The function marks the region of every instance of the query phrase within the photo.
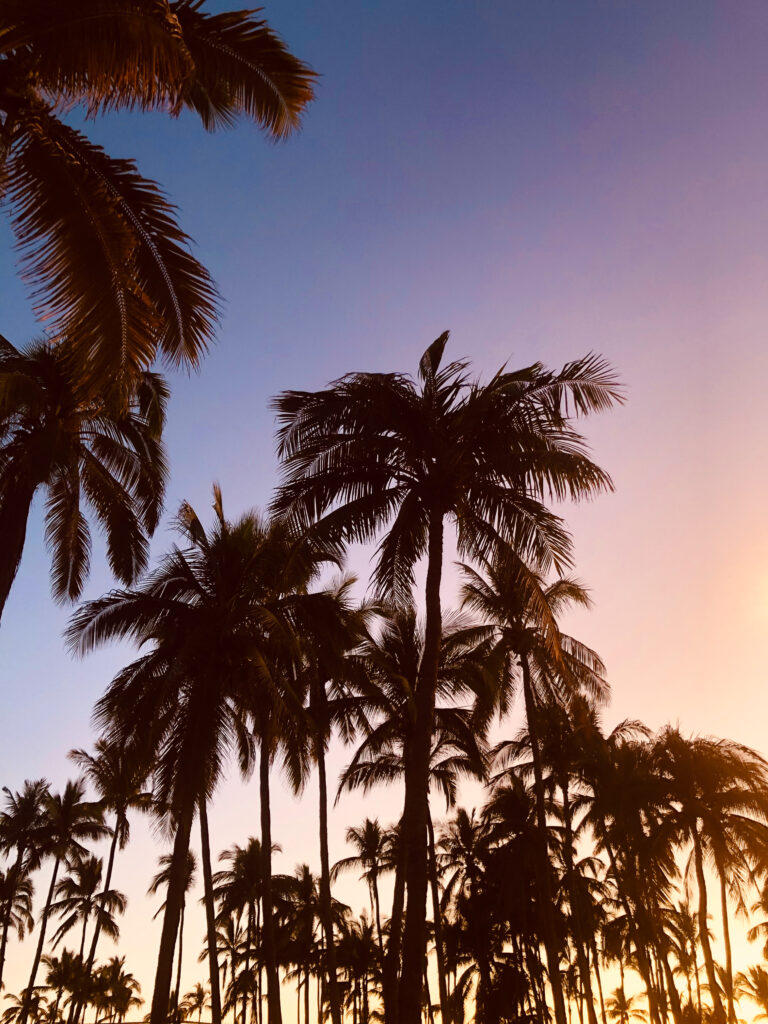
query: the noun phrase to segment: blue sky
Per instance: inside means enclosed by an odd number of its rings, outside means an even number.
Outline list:
[[[276,477],[269,398],[284,387],[315,388],[351,369],[415,369],[421,351],[445,328],[452,331],[451,355],[472,357],[479,374],[539,358],[554,366],[594,348],[611,358],[629,386],[627,407],[586,426],[598,458],[615,476],[616,494],[568,513],[577,541],[577,570],[593,590],[596,608],[572,625],[606,657],[615,695],[607,721],[635,715],[656,726],[668,720],[764,746],[765,674],[761,652],[768,618],[765,402],[768,247],[768,8],[761,2],[532,0],[360,3],[289,1],[265,8],[270,23],[321,75],[302,133],[276,146],[245,125],[211,137],[191,118],[127,115],[98,121],[86,130],[116,156],[131,156],[166,188],[227,302],[218,340],[197,375],[175,375],[167,438],[173,469],[166,502],[170,514],[184,497],[205,509],[212,479],[220,480],[230,512],[267,502]],[[51,604],[38,508],[31,520],[24,560],[0,629],[2,783],[17,787],[26,776],[44,774],[59,784],[67,777],[66,750],[90,743],[89,709],[127,652],[107,651],[78,664],[65,653],[59,636],[69,613]],[[37,331],[27,296],[14,272],[10,230],[2,223],[4,335],[20,343]],[[141,828],[130,863],[132,907],[126,920],[127,953],[138,958],[148,914],[141,895],[159,846]],[[256,829],[256,795],[233,783],[224,788],[211,822],[219,849]],[[317,855],[305,847],[311,807],[280,796],[274,831],[285,847],[285,867]],[[341,825],[365,812],[352,801],[337,814],[336,854],[341,854]],[[97,550],[89,597],[111,585]],[[385,820],[398,813],[394,793],[374,805]],[[159,552],[173,540],[165,525],[154,539]],[[365,558],[357,552],[353,566],[364,574]],[[32,954],[21,948],[19,970]]]

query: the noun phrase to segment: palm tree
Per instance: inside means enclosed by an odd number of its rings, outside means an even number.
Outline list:
[[[12,925],[14,898],[12,894],[28,872],[38,866],[38,844],[44,819],[44,802],[48,792],[48,783],[43,779],[32,781],[26,779],[22,791],[14,793],[6,787],[2,788],[5,795],[5,808],[0,814],[0,847],[6,854],[15,851],[15,860],[6,875],[9,900],[2,905],[2,934],[0,938],[0,989],[2,984],[9,931]]]
[[[202,984],[198,982],[191,991],[185,994],[183,998],[187,1013],[197,1013],[198,1024],[200,1024],[203,1010],[210,1007],[209,993],[206,987]]]
[[[124,108],[161,111],[176,117],[185,109],[196,112],[207,130],[232,124],[238,117],[252,121],[273,138],[283,138],[298,126],[301,111],[312,97],[312,73],[286,49],[269,27],[245,11],[207,12],[200,3],[112,0],[95,11],[87,0],[52,6],[44,0],[15,0],[4,6],[0,27],[3,80],[0,90],[0,163],[25,277],[33,286],[37,312],[51,321],[58,336],[64,336],[82,379],[98,386],[112,386],[151,364],[158,350],[170,363],[196,366],[211,337],[217,314],[217,294],[208,274],[188,250],[188,239],[175,222],[174,209],[154,182],[141,176],[132,160],[114,159],[59,116],[78,103],[91,115]]]
[[[53,1020],[58,1020],[59,1008],[65,991],[69,992],[70,1005],[84,998],[86,977],[82,960],[79,956],[65,949],[58,958],[52,955],[43,955],[42,960],[46,968],[46,976],[45,987],[55,993],[55,998],[50,1005],[51,1016]]]
[[[5,998],[12,1003],[3,1011],[0,1021],[4,1024],[19,1024],[30,1017],[34,1023],[41,1019],[46,1009],[46,999],[38,987],[32,990],[23,989],[19,995],[8,994]]]
[[[367,883],[370,897],[372,920],[375,924],[378,944],[382,963],[384,958],[378,879],[387,855],[388,837],[378,820],[365,818],[361,827],[350,826],[346,831],[346,842],[356,850],[355,854],[344,858],[336,862],[331,871],[331,880],[335,879],[343,872],[349,870],[362,870],[361,879]]]
[[[140,996],[141,986],[132,973],[125,971],[125,957],[119,957],[115,956],[99,969],[99,979],[106,990],[106,1001],[110,1010],[110,1019],[122,1024],[130,1008],[142,1006],[143,1000]]]
[[[34,892],[34,887],[31,878],[23,874],[14,877],[13,871],[11,867],[6,871],[0,871],[0,919],[7,920],[9,929],[13,929],[22,941],[27,930],[31,931],[34,926],[34,920],[32,914],[32,904]]]
[[[127,901],[125,896],[116,890],[106,889],[99,891],[101,885],[103,864],[102,860],[91,855],[75,858],[69,866],[70,874],[65,876],[57,883],[55,894],[58,898],[49,908],[52,913],[64,918],[52,938],[54,948],[78,922],[82,920],[82,930],[79,953],[80,960],[84,960],[86,932],[89,921],[93,915],[97,927],[115,941],[119,938],[119,928],[115,919],[116,913],[123,914]],[[86,966],[86,973],[90,975],[90,969]]]
[[[626,995],[623,988],[619,987],[614,992],[606,1001],[606,1007],[609,1018],[619,1024],[630,1024],[632,1020],[644,1021],[648,1019],[645,1011],[635,1005],[638,997]]]
[[[27,1001],[20,1010],[19,1024],[25,1024],[30,1010],[29,1000],[34,992],[35,981],[44,945],[47,924],[55,891],[58,871],[62,861],[75,855],[84,854],[83,840],[92,840],[102,838],[108,831],[102,822],[100,808],[96,804],[84,800],[85,788],[81,780],[67,782],[62,794],[47,794],[43,804],[44,819],[43,828],[43,852],[55,861],[44,909],[40,917],[38,941],[27,990]]]
[[[760,965],[748,967],[746,972],[738,974],[735,979],[735,986],[738,997],[745,996],[757,1004],[761,1012],[755,1016],[753,1020],[761,1020],[768,1019],[768,971]]]
[[[432,726],[438,677],[441,628],[440,590],[446,518],[455,522],[459,552],[467,557],[487,556],[497,540],[505,540],[541,565],[561,568],[570,562],[570,540],[561,520],[544,506],[545,496],[585,498],[610,487],[610,478],[589,459],[585,443],[568,416],[607,408],[621,397],[616,380],[605,361],[591,354],[553,374],[538,363],[517,372],[499,371],[486,386],[470,379],[465,361],[441,367],[447,332],[426,349],[419,365],[419,385],[403,374],[350,373],[321,392],[285,392],[274,401],[280,424],[278,442],[285,478],[273,508],[303,528],[315,523],[325,536],[346,541],[370,541],[392,521],[381,543],[372,582],[379,596],[402,603],[412,601],[415,563],[427,556],[425,647],[414,696],[415,724],[411,761],[407,767],[403,827],[408,900],[399,1001],[402,1024],[420,1024],[428,867],[424,848]],[[564,1007],[559,1005],[558,1024],[565,1024]]]
[[[539,573],[530,570],[512,547],[498,548],[493,560],[483,562],[483,574],[464,564],[463,602],[493,627],[494,646],[489,656],[490,664],[497,666],[498,678],[493,704],[502,714],[508,710],[517,679],[521,684],[532,758],[539,833],[539,882],[543,898],[542,928],[551,990],[558,1020],[565,1011],[559,968],[560,951],[554,918],[553,889],[548,848],[540,718],[542,705],[565,704],[581,692],[603,699],[607,691],[603,665],[597,654],[559,629],[556,617],[571,605],[589,606],[588,594],[577,580],[562,578],[546,586]],[[576,943],[581,952],[580,972],[588,991],[587,1005],[591,1024],[597,1024],[583,943]]]
[[[273,944],[271,904],[271,831],[269,805],[269,765],[278,752],[297,785],[305,777],[308,761],[305,740],[290,740],[290,729],[301,722],[303,699],[292,684],[300,651],[294,625],[308,585],[324,562],[338,557],[336,552],[309,545],[283,524],[271,524],[252,511],[233,523],[225,520],[220,490],[214,486],[215,526],[207,533],[193,509],[184,502],[176,520],[187,547],[174,549],[136,590],[116,592],[82,606],[73,618],[68,634],[71,645],[82,654],[109,639],[130,638],[150,649],[117,675],[96,708],[95,719],[115,741],[140,745],[149,737],[149,748],[156,750],[155,792],[176,833],[151,1013],[152,1024],[163,1022],[168,1008],[174,947],[182,900],[186,857],[194,814],[200,812],[209,950],[215,950],[215,929],[206,808],[220,778],[225,758],[236,749],[245,771],[254,763],[254,735],[258,737],[262,829],[264,953],[272,1024],[279,1024],[279,982]],[[216,964],[210,963],[213,1024],[219,1024],[220,1005]]]
[[[183,879],[183,883],[177,935],[178,943],[176,982],[171,1001],[177,1007],[179,999],[183,949],[184,920],[186,905],[186,896],[196,882],[196,859],[192,851],[187,850]],[[159,859],[160,871],[153,877],[148,890],[148,895],[154,895],[162,888],[169,888],[173,866],[173,854],[164,854]],[[153,917],[157,917],[166,908],[165,900]]]
[[[161,436],[168,393],[161,376],[147,372],[139,374],[128,400],[113,408],[79,382],[65,351],[43,340],[19,350],[0,337],[0,529],[5,539],[0,560],[0,617],[22,558],[30,507],[36,492],[45,491],[45,539],[52,552],[52,589],[56,601],[74,601],[80,596],[89,572],[91,547],[90,530],[83,505],[106,534],[108,560],[115,577],[129,584],[147,567],[148,538],[153,533],[161,513],[167,468]]]
[[[222,924],[231,922],[234,914],[238,919],[245,913],[246,927],[244,949],[244,978],[249,978],[251,971],[251,956],[253,947],[260,945],[260,904],[263,860],[259,840],[250,836],[245,848],[236,844],[220,854],[219,860],[230,864],[229,868],[219,871],[213,875],[213,891],[218,907],[217,921]],[[248,991],[243,991],[242,1024],[246,1024],[246,1016],[248,1001]],[[260,999],[260,980],[256,990]],[[234,989],[232,1004],[235,1010]]]
[[[111,743],[102,738],[97,740],[93,755],[81,749],[71,750],[68,756],[76,763],[95,790],[103,810],[113,812],[115,817],[104,885],[105,892],[110,890],[116,852],[118,847],[123,851],[130,837],[129,810],[150,810],[152,803],[152,794],[144,790],[149,771],[144,758],[137,750]],[[96,951],[102,925],[100,916],[97,917],[86,966],[86,973],[90,976],[95,961]]]

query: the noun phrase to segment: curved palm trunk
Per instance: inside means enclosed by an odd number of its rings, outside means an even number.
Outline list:
[[[426,906],[428,877],[426,839],[427,826],[426,815],[429,784],[429,765],[442,632],[440,590],[442,570],[444,524],[442,512],[434,509],[430,515],[428,543],[428,562],[425,601],[426,609],[424,643],[414,697],[415,719],[410,765],[405,780],[405,796],[402,839],[405,853],[405,881],[407,900],[402,951],[402,968],[398,996],[398,1024],[419,1024],[421,1017],[423,982],[422,961],[426,945]]]
[[[187,882],[187,860],[192,822],[194,814],[194,803],[190,802],[181,815],[177,827],[169,874],[169,882],[158,957],[150,1016],[150,1024],[165,1024],[169,1007],[169,1002],[176,937],[178,933],[181,911],[184,902]]]
[[[17,573],[24,547],[29,512],[37,485],[24,480],[17,482],[13,501],[6,501],[0,513],[0,535],[2,539],[2,546],[0,550],[0,621],[9,594]]]
[[[429,805],[427,809],[428,843],[429,867],[436,954],[440,1007],[442,1024],[450,1024],[451,1018],[446,979],[445,960],[441,911],[440,904],[434,831]]]
[[[536,717],[536,711],[527,656],[523,654],[520,658],[522,672],[524,700],[533,761],[536,805],[538,826],[537,835],[538,855],[536,859],[536,873],[543,898],[542,905],[542,928],[549,978],[557,1024],[566,1024],[566,1012],[559,963],[559,949],[552,916],[553,900],[548,848],[544,786]]]
[[[718,1024],[725,1024],[725,1014],[720,997],[713,957],[708,932],[707,920],[708,916],[707,893],[700,836],[697,825],[693,826],[692,833],[694,856],[699,900],[698,905],[699,926],[700,940],[704,957],[708,983],[712,999],[714,1016]]]
[[[322,738],[317,738],[316,743],[316,760],[318,765],[319,787],[320,862],[321,866],[319,889],[319,906],[322,926],[325,937],[325,964],[332,1024],[342,1024],[341,1003],[337,977],[336,953],[333,926],[328,841],[328,806],[325,752]]]
[[[184,898],[181,908],[179,920],[178,935],[178,946],[177,963],[176,982],[175,989],[173,993],[173,1004],[172,1008],[175,1012],[179,1004],[183,953],[183,937],[184,929],[185,907],[186,899]]]
[[[45,906],[40,921],[40,931],[29,981],[19,1015],[18,1024],[26,1024],[30,1009],[36,977],[44,946],[46,930],[58,872],[61,861],[60,857],[56,857]]]
[[[201,834],[201,855],[203,872],[207,938],[208,942],[212,1024],[221,1024],[222,1015],[221,1010],[220,985],[218,956],[210,850],[210,843],[207,814],[206,799],[203,795],[198,802]]]
[[[13,901],[21,870],[25,849],[23,846],[18,849],[17,857],[12,869],[11,874],[12,883],[10,887],[10,893],[7,907],[3,916],[2,932],[2,936],[0,940],[0,991],[2,991],[2,983],[7,950],[7,941],[10,927],[13,905]],[[0,616],[3,610],[0,606]]]
[[[717,866],[720,885],[721,913],[723,928],[723,938],[725,953],[725,969],[726,991],[729,1024],[736,1024],[736,1018],[734,1002],[734,991],[733,972],[729,920],[726,877],[722,866],[719,862]]]
[[[282,1024],[279,976],[276,957],[272,901],[272,884],[271,861],[272,850],[270,796],[269,786],[270,748],[269,726],[265,726],[260,745],[260,805],[262,865],[262,898],[263,914],[262,941],[263,957],[267,979],[267,998],[268,1024]]]

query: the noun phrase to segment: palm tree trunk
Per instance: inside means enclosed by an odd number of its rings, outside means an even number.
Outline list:
[[[438,987],[442,1024],[450,1024],[450,1007],[447,990],[443,933],[439,893],[434,831],[430,808],[428,803],[427,810],[428,842],[429,868],[436,955],[438,979]]]
[[[395,874],[392,911],[390,919],[390,930],[382,977],[382,984],[386,1024],[398,1024],[398,978],[400,966],[400,951],[405,888],[405,875],[404,848],[401,840]],[[407,777],[409,760],[407,748],[404,754]]]
[[[22,863],[25,850],[23,846],[19,847],[16,860],[11,871],[11,882],[8,903],[3,917],[2,930],[2,936],[0,940],[0,991],[2,991],[2,982],[7,950],[7,941],[10,928],[14,897],[21,872]]]
[[[37,485],[23,478],[15,483],[13,499],[6,501],[0,513],[0,534],[2,541],[0,560],[0,621],[9,594],[18,570],[24,548],[28,518],[31,505]]]
[[[432,509],[429,517],[428,558],[425,600],[425,625],[424,642],[414,698],[415,714],[410,770],[405,779],[405,796],[402,839],[405,853],[405,881],[407,900],[402,951],[402,968],[398,997],[398,1024],[420,1024],[423,985],[422,964],[426,939],[426,907],[428,874],[426,840],[426,814],[429,786],[429,769],[442,628],[440,591],[442,571],[444,524],[442,510]]]
[[[328,998],[331,1014],[332,1024],[342,1024],[341,1003],[337,977],[336,951],[333,926],[328,841],[328,807],[327,784],[324,742],[322,737],[318,736],[315,743],[319,778],[319,805],[320,859],[321,867],[319,887],[319,906],[325,938],[325,963],[328,986]]]
[[[568,780],[567,775],[560,782],[563,804],[563,817],[565,829],[565,869],[571,909],[571,919],[574,935],[579,972],[584,991],[589,1024],[598,1024],[591,981],[591,974],[586,946],[579,894],[577,890],[574,869],[574,848]]]
[[[180,989],[182,968],[183,942],[185,908],[186,898],[182,903],[179,920],[178,935],[178,953],[177,962],[176,985],[173,995],[173,1007],[174,1011],[178,1007],[180,996]]]
[[[272,901],[272,873],[271,864],[272,848],[269,779],[270,757],[270,726],[266,723],[262,734],[260,748],[260,805],[261,827],[263,927],[262,941],[263,955],[267,979],[267,998],[268,1024],[282,1024],[279,977],[276,956]]]
[[[557,1024],[566,1024],[566,1014],[559,963],[559,949],[552,915],[553,899],[548,846],[544,787],[535,704],[527,656],[523,653],[520,657],[523,681],[524,701],[532,754],[538,827],[536,832],[538,851],[536,859],[536,872],[543,900],[542,911],[542,934],[547,960],[547,966]]]
[[[253,939],[253,902],[249,901],[247,908],[247,916],[246,945],[244,959],[244,973],[245,981],[243,997],[241,1024],[247,1024],[247,1011],[249,1000],[252,1001],[252,997],[250,977],[251,970],[250,965],[251,950]],[[232,1016],[237,1016],[234,1012]]]
[[[713,1010],[715,1021],[721,1024],[725,1021],[725,1014],[720,997],[711,947],[709,939],[707,922],[708,914],[706,882],[704,872],[701,839],[696,823],[692,830],[693,847],[699,899],[698,911],[700,940],[705,961],[706,973],[713,1005]]]
[[[168,1012],[175,944],[187,882],[187,861],[191,829],[194,813],[194,802],[190,801],[183,810],[178,822],[169,874],[169,880],[160,943],[150,1015],[150,1024],[165,1024]]]
[[[18,1019],[18,1024],[25,1024],[29,1013],[36,977],[44,946],[45,936],[47,924],[61,858],[57,856],[55,861],[45,906],[40,921],[40,931],[32,968],[28,985]]]
[[[727,895],[727,886],[725,872],[722,866],[719,862],[717,866],[720,885],[721,913],[723,926],[723,939],[725,951],[725,969],[726,991],[728,1010],[728,1024],[736,1024],[736,1018],[734,1002],[734,988],[731,944]]]
[[[201,833],[201,850],[204,885],[204,898],[206,918],[207,942],[208,940],[212,1024],[221,1024],[222,1015],[221,1010],[220,985],[217,942],[210,848],[206,801],[205,796],[201,796],[198,802]]]

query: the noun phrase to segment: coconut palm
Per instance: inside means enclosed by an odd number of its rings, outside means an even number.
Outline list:
[[[34,892],[34,887],[31,878],[24,874],[14,875],[13,868],[4,871],[0,870],[0,917],[3,921],[8,920],[8,927],[16,932],[19,939],[23,940],[26,931],[31,931],[34,926],[34,919],[32,913],[32,904]]]
[[[103,738],[96,742],[93,755],[81,749],[70,750],[68,757],[76,763],[95,790],[103,810],[112,812],[115,816],[104,884],[104,891],[110,890],[117,848],[124,850],[130,836],[129,810],[150,810],[153,796],[145,788],[148,772],[144,757],[137,750],[109,743]],[[101,927],[101,917],[97,916],[85,971],[90,976],[94,964]]]
[[[106,535],[109,566],[117,579],[130,584],[147,567],[148,542],[160,515],[167,468],[161,436],[168,393],[164,381],[155,373],[141,372],[125,402],[114,408],[79,382],[64,351],[43,340],[19,350],[0,337],[0,530],[5,538],[0,559],[0,617],[22,558],[30,507],[37,492],[45,493],[45,537],[52,554],[51,585],[56,601],[73,601],[80,596],[90,569],[91,539],[86,509]]]
[[[446,519],[455,523],[459,553],[466,557],[487,556],[497,541],[504,540],[546,567],[562,568],[570,562],[570,539],[561,520],[546,508],[544,498],[587,498],[610,486],[610,479],[588,457],[586,444],[568,416],[607,408],[621,397],[615,377],[604,361],[593,354],[554,373],[537,364],[514,373],[502,369],[485,385],[470,378],[466,361],[441,366],[448,333],[430,345],[419,363],[419,385],[403,374],[351,373],[320,392],[285,392],[274,401],[280,424],[278,443],[285,476],[274,509],[302,527],[317,523],[323,535],[347,541],[370,541],[389,526],[380,544],[372,583],[381,598],[411,602],[416,561],[427,558],[425,646],[414,697],[415,721],[412,760],[407,773],[403,825],[408,900],[399,1001],[403,1024],[419,1024],[428,870],[424,846],[432,725],[438,676],[441,627],[440,589]],[[557,1005],[557,1024],[565,1024],[564,1005]]]
[[[119,938],[119,928],[115,919],[116,915],[124,913],[127,901],[123,894],[113,889],[101,889],[103,861],[91,854],[74,859],[69,866],[69,873],[57,883],[55,894],[58,898],[50,907],[50,912],[64,918],[53,936],[53,948],[81,921],[82,929],[79,952],[80,960],[84,959],[86,934],[89,921],[93,916],[97,927],[115,941]]]
[[[200,1024],[203,1010],[210,1007],[210,1001],[208,989],[202,984],[198,982],[193,989],[186,993],[183,998],[187,1013],[196,1013],[198,1022]]]
[[[647,1015],[645,1011],[636,1005],[638,997],[633,995],[627,996],[623,988],[618,987],[606,1001],[606,1007],[609,1018],[617,1024],[630,1024],[632,1020],[643,1021],[647,1020]]]
[[[214,487],[215,525],[208,533],[190,505],[183,503],[176,522],[187,547],[173,549],[135,591],[118,591],[80,607],[69,628],[70,644],[83,654],[109,639],[131,638],[149,649],[115,678],[95,710],[97,722],[115,741],[141,744],[147,736],[156,758],[154,774],[156,794],[176,834],[151,1013],[153,1024],[163,1021],[168,1008],[174,947],[183,893],[185,863],[194,814],[200,815],[209,950],[215,950],[215,925],[206,810],[228,756],[236,751],[246,772],[253,766],[257,736],[262,822],[264,956],[273,1024],[279,1024],[279,982],[274,951],[270,898],[271,846],[269,799],[269,768],[274,756],[280,756],[297,786],[305,776],[308,765],[307,743],[289,732],[301,723],[303,697],[293,685],[301,652],[294,626],[308,586],[323,563],[338,556],[305,543],[285,524],[270,523],[253,511],[230,523],[225,519],[220,490]],[[213,1024],[219,1024],[220,1004],[216,964],[210,963]]]
[[[31,283],[37,312],[51,322],[58,337],[65,336],[81,378],[100,386],[112,385],[149,366],[158,350],[172,364],[196,365],[211,338],[217,312],[217,293],[206,271],[189,251],[187,238],[176,223],[173,208],[154,182],[141,176],[132,160],[114,159],[61,117],[76,104],[92,115],[123,108],[161,111],[176,117],[185,109],[195,112],[209,131],[242,118],[252,121],[275,139],[297,128],[301,112],[312,96],[312,72],[289,52],[267,25],[246,11],[207,12],[200,3],[109,0],[95,11],[87,0],[60,5],[43,0],[11,0],[1,9],[0,46],[3,74],[0,86],[0,165],[26,279]]]
[[[45,1014],[47,1001],[40,988],[36,988],[32,990],[24,989],[18,996],[11,994],[5,996],[6,1000],[10,1000],[10,1005],[5,1009],[0,1017],[1,1024],[19,1024],[26,1019],[30,1019],[34,1022],[41,1020]]]
[[[366,818],[360,827],[351,826],[346,829],[346,842],[357,852],[336,862],[331,871],[331,881],[347,870],[362,871],[360,878],[367,883],[370,895],[372,920],[376,926],[376,933],[381,959],[384,955],[378,880],[387,855],[388,837],[378,820]]]
[[[178,1005],[180,989],[183,951],[184,920],[186,905],[186,896],[194,885],[196,880],[196,859],[192,851],[188,850],[184,870],[177,938],[178,942],[176,982],[171,1001],[174,1007]],[[159,859],[160,871],[153,877],[148,890],[148,895],[153,895],[162,889],[169,887],[173,865],[173,854],[164,854]],[[153,917],[156,917],[165,910],[165,900]]]
[[[755,1020],[768,1019],[768,971],[760,965],[748,967],[746,972],[738,974],[735,979],[735,989],[739,998],[745,996],[754,1002],[760,1009],[760,1013],[755,1016]]]
[[[64,949],[59,957],[52,955],[43,955],[42,961],[46,968],[45,987],[55,994],[55,998],[49,1003],[50,1013],[53,1020],[58,1020],[59,1010],[65,992],[69,992],[70,1005],[83,999],[85,992],[87,975],[85,974],[83,961],[78,955]]]
[[[532,760],[539,832],[539,882],[543,898],[542,936],[547,957],[548,972],[556,1011],[564,1015],[564,1004],[559,971],[560,948],[554,920],[554,896],[547,842],[545,791],[542,762],[541,707],[552,703],[565,705],[581,693],[604,700],[607,690],[602,662],[597,654],[559,629],[556,618],[571,605],[589,606],[589,598],[582,585],[574,579],[560,578],[547,585],[539,573],[530,569],[511,546],[498,548],[493,559],[484,561],[481,572],[467,565],[462,567],[464,577],[463,602],[492,626],[494,643],[488,659],[499,674],[491,706],[502,714],[507,712],[519,681],[522,692]],[[597,1024],[591,990],[587,1001],[591,1024]],[[586,985],[590,987],[589,973],[582,954],[581,970]]]
[[[0,937],[0,984],[1,988],[6,955],[8,935],[11,927],[14,904],[13,892],[27,874],[39,865],[38,853],[44,820],[44,802],[48,792],[48,783],[43,779],[32,781],[26,780],[21,792],[13,792],[4,786],[5,806],[0,815],[0,848],[7,854],[14,853],[14,860],[6,875],[9,900],[2,905],[2,933]]]
[[[85,786],[81,780],[67,783],[61,794],[47,794],[43,803],[42,852],[53,859],[54,864],[46,901],[39,922],[38,942],[26,991],[28,1000],[33,996],[37,973],[44,945],[46,930],[55,891],[59,867],[65,860],[86,853],[82,841],[102,838],[109,831],[102,822],[101,811],[97,804],[84,800]],[[24,1004],[20,1010],[19,1024],[25,1024],[30,1010],[30,1004]]]

